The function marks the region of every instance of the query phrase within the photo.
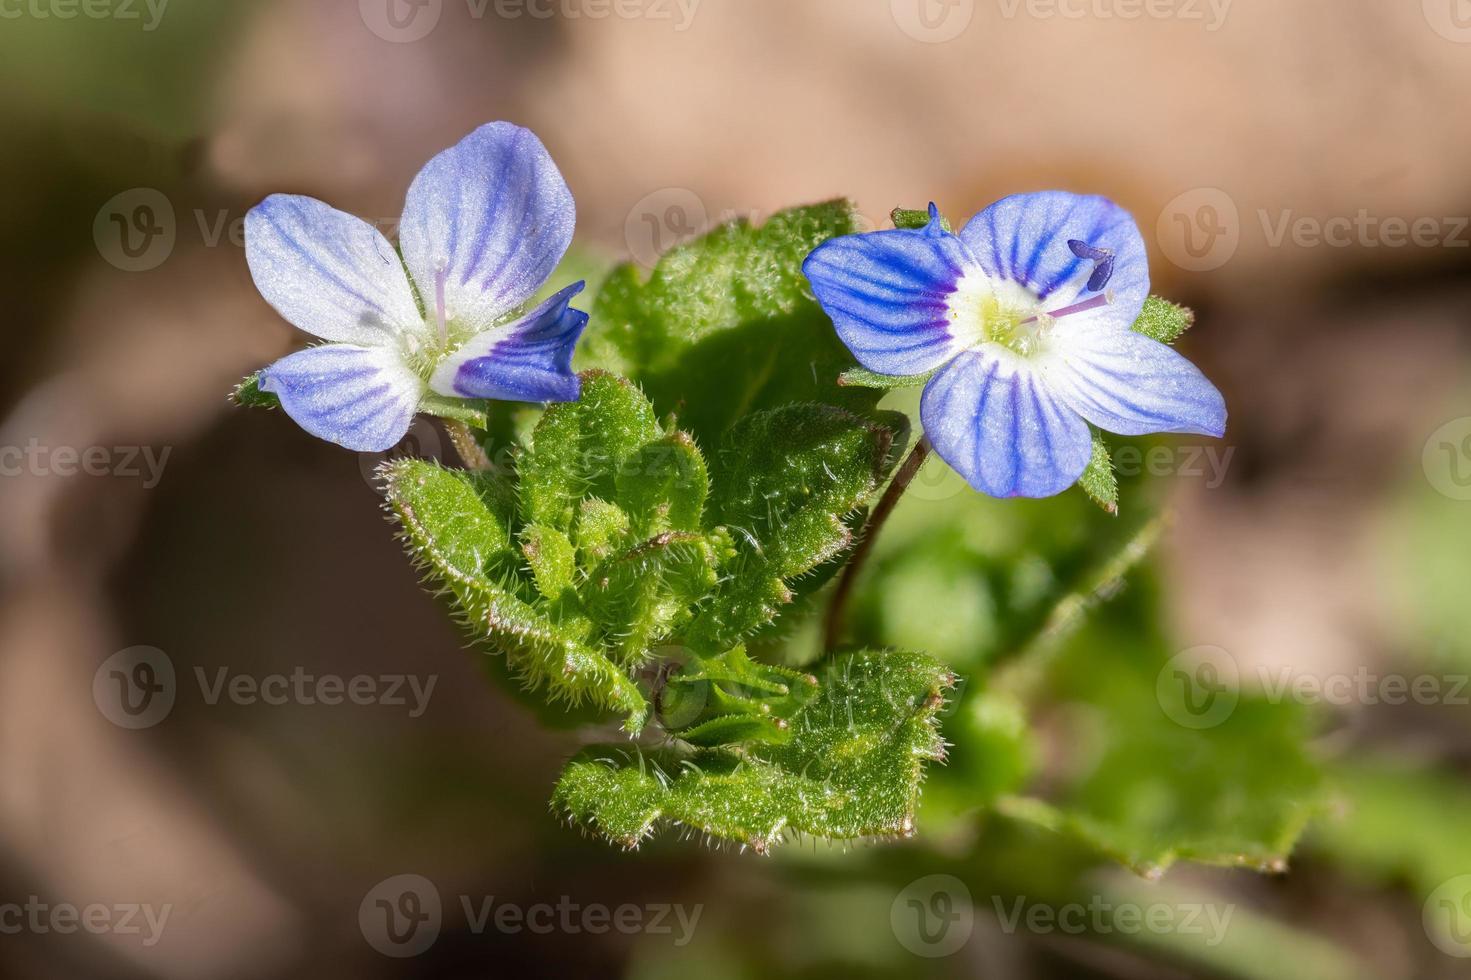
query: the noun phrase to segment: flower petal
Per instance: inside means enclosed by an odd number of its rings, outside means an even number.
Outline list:
[[[300,329],[328,341],[373,345],[389,344],[397,334],[423,325],[402,263],[388,239],[369,224],[311,197],[278,194],[270,196],[249,211],[245,220],[245,252],[251,274],[262,296],[288,321]]]
[[[1070,318],[1057,321],[1040,365],[1056,396],[1093,424],[1122,436],[1162,432],[1184,432],[1220,437],[1224,434],[1227,412],[1222,394],[1191,362],[1166,345],[1128,329],[1107,328]]]
[[[1099,262],[1087,256],[1101,250],[1112,254],[1112,271],[1106,285],[1114,300],[1099,313],[1108,323],[1129,327],[1138,316],[1149,290],[1148,258],[1142,237],[1130,213],[1104,197],[1075,195],[1060,190],[1005,197],[974,216],[958,234],[988,274],[1026,285],[1053,308],[1071,303],[1084,291]],[[1074,249],[1069,242],[1081,242],[1087,249]]]
[[[424,387],[423,383],[392,349],[331,343],[302,350],[277,361],[262,372],[260,389],[277,394],[285,411],[307,432],[352,450],[378,453],[393,447],[407,432]]]
[[[585,287],[582,281],[561,290],[522,319],[506,327],[491,329],[472,338],[439,365],[430,380],[430,387],[441,395],[531,402],[576,401],[580,393],[580,378],[570,368],[574,347],[589,319],[586,313],[569,307],[570,300]]]
[[[499,121],[481,127],[429,161],[413,181],[408,192],[399,232],[404,258],[432,320],[436,303],[438,275],[443,277],[443,295],[448,317],[483,329],[527,302],[550,276],[571,243],[575,221],[574,197],[542,143],[530,130]]]
[[[966,267],[975,263],[959,239],[942,229],[934,211],[928,228],[892,230],[838,237],[822,244],[805,259],[803,269],[821,306],[832,320],[841,339],[865,368],[885,375],[912,375],[932,370],[951,358],[962,347],[951,334],[948,301]]]
[[[995,497],[1044,497],[1058,494],[1076,482],[1090,460],[1092,437],[1086,422],[1079,415],[1055,397],[1027,363],[999,345],[989,344],[962,354],[931,379],[922,394],[921,414],[924,430],[938,454],[976,489]]]

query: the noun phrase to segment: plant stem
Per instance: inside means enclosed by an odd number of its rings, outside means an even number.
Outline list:
[[[444,427],[454,447],[469,470],[488,470],[493,468],[492,462],[475,436],[470,426],[460,420],[444,419]]]
[[[847,604],[859,573],[873,547],[879,531],[888,518],[927,457],[931,448],[927,437],[922,436],[900,466],[861,532],[861,538],[850,561],[843,570],[828,610],[825,626],[824,652],[831,652],[836,648],[841,638]]]

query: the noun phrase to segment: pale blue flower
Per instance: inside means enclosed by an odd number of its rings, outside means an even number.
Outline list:
[[[1092,435],[1088,424],[1125,436],[1167,431],[1223,436],[1227,413],[1221,393],[1184,356],[1131,329],[1149,292],[1148,260],[1139,230],[1127,212],[1105,199],[1055,191],[1006,197],[975,216],[957,235],[946,231],[933,204],[926,229],[882,231],[836,238],[815,249],[803,269],[845,344],[865,368],[884,375],[919,375],[934,371],[923,392],[920,418],[936,452],[975,488],[993,496],[1045,497],[1075,484],[1090,460]]]
[[[577,400],[580,382],[571,369],[572,350],[589,318],[568,305],[584,283],[571,284],[529,312],[523,308],[548,279],[571,244],[576,210],[571,192],[540,140],[527,129],[499,121],[481,127],[427,163],[410,185],[399,227],[400,255],[376,227],[310,197],[274,194],[248,212],[245,228],[246,258],[259,292],[289,323],[327,342],[282,358],[261,372],[260,388],[278,396],[285,411],[308,432],[353,450],[383,452],[403,438],[426,391],[446,396],[539,402]]]

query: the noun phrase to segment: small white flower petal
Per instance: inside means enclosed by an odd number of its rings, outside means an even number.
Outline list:
[[[422,323],[404,267],[392,246],[380,232],[362,220],[309,197],[279,194],[270,196],[248,212],[245,222],[245,251],[251,274],[262,296],[291,324],[324,340],[373,346],[388,344],[402,331],[421,329]]]
[[[526,303],[548,279],[571,243],[575,221],[575,206],[571,192],[541,141],[529,130],[503,121],[481,126],[454,146],[433,157],[415,178],[408,191],[399,232],[404,259],[425,302],[429,319],[434,321],[441,296],[448,318],[482,330]]]
[[[1063,402],[1099,428],[1125,436],[1162,432],[1192,433],[1217,437],[1224,435],[1227,413],[1223,395],[1192,363],[1168,346],[1128,329],[1119,329],[1084,317],[1060,319],[1051,331],[1047,352],[1037,361],[1047,384]]]
[[[424,384],[393,349],[328,343],[283,357],[261,373],[260,389],[277,394],[286,413],[310,434],[352,450],[364,452],[385,452],[406,435],[424,389]]]

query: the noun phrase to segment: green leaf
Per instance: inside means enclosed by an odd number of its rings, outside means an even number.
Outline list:
[[[792,717],[789,738],[779,743],[745,743],[738,748],[635,754],[609,747],[590,748],[568,765],[557,785],[552,804],[573,822],[615,843],[634,848],[663,824],[675,823],[763,853],[793,834],[839,839],[909,836],[912,832],[925,762],[943,760],[946,751],[935,720],[954,677],[934,660],[916,653],[857,651],[838,658],[821,675],[819,692]]]
[[[726,649],[769,621],[794,597],[789,581],[828,561],[851,544],[853,533],[844,518],[872,495],[893,463],[894,436],[891,430],[829,405],[790,405],[747,416],[734,428],[715,462],[707,520],[728,528],[736,553],[717,598],[707,606],[688,633],[689,642],[705,653]]]
[[[1078,484],[1091,499],[1110,514],[1116,514],[1118,510],[1118,484],[1109,451],[1100,433],[1095,430],[1092,435],[1092,454],[1089,462],[1078,482]]]
[[[1051,791],[1049,801],[1021,798],[1004,801],[1003,812],[1071,836],[1153,878],[1179,859],[1272,871],[1284,869],[1296,840],[1323,804],[1323,779],[1309,750],[1310,718],[1301,704],[1274,702],[1231,686],[1182,688],[1195,662],[1177,660],[1156,630],[1157,604],[1150,590],[1136,587],[1075,637],[1051,672],[1075,728],[1061,737],[1080,748],[1069,778]]]
[[[741,645],[713,658],[692,654],[687,662],[671,668],[655,696],[656,711],[665,728],[682,740],[703,747],[742,741],[787,742],[790,720],[816,694],[817,677],[793,669],[751,660]]]
[[[890,464],[894,438],[892,430],[828,405],[790,405],[746,417],[732,430],[719,457],[711,508],[713,521],[735,528],[756,542],[773,573],[786,579],[807,571],[849,546],[852,536],[841,517],[866,501],[878,486]]]
[[[630,457],[617,474],[617,496],[640,533],[652,534],[667,530],[695,531],[699,529],[705,501],[709,491],[709,480],[705,460],[691,437],[685,432],[676,432],[644,446]]]
[[[604,708],[625,713],[627,730],[639,731],[647,715],[647,701],[623,671],[599,651],[588,646],[576,627],[556,622],[541,614],[516,588],[514,566],[517,556],[508,531],[514,504],[506,487],[486,475],[446,469],[432,462],[404,458],[384,465],[382,471],[390,512],[401,527],[407,550],[429,579],[443,586],[453,597],[469,632],[506,657],[507,665],[532,689],[545,688],[550,698],[576,704],[587,701]]]
[[[551,405],[534,431],[532,448],[519,461],[521,509],[524,521],[565,530],[570,529],[578,500],[590,494],[610,501],[616,497],[616,477],[628,459],[660,434],[650,403],[630,381],[597,370],[583,374],[581,400]]]
[[[575,583],[577,569],[576,550],[568,536],[560,530],[530,524],[520,533],[520,545],[538,592],[545,598],[558,599]]]
[[[1168,344],[1173,342],[1194,324],[1194,313],[1189,308],[1175,304],[1156,296],[1148,296],[1145,301],[1140,314],[1133,326],[1133,330],[1160,342]]]
[[[1240,702],[1231,718],[1207,732],[1129,724],[1127,719],[1110,718],[1111,723],[1125,730],[1106,735],[1096,767],[1070,793],[1066,804],[1054,805],[1032,798],[1010,798],[1001,803],[1002,812],[1073,836],[1145,876],[1158,877],[1178,860],[1279,872],[1286,870],[1290,853],[1311,817],[1320,810],[1318,771],[1305,752],[1306,735],[1300,714],[1281,705],[1253,699]]]
[[[714,446],[737,419],[749,412],[797,401],[824,401],[857,410],[871,409],[879,397],[872,391],[837,386],[836,378],[854,362],[815,299],[800,267],[813,248],[831,238],[864,230],[850,201],[832,202],[778,212],[759,228],[737,220],[666,253],[646,280],[636,266],[627,263],[615,270],[599,292],[588,331],[579,347],[579,363],[624,373],[643,386],[661,415],[673,412],[702,445]]]

